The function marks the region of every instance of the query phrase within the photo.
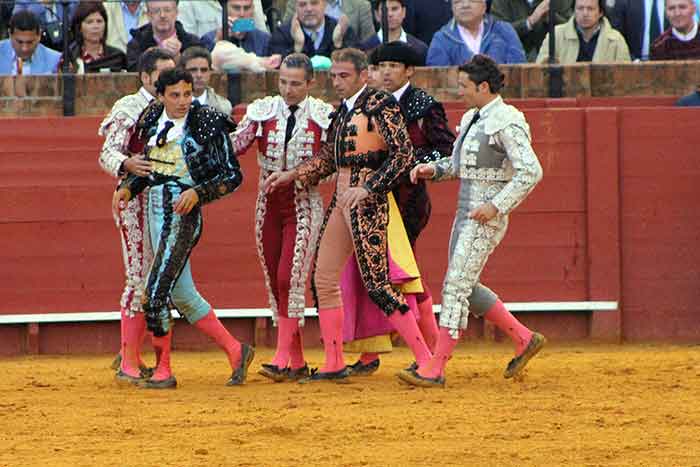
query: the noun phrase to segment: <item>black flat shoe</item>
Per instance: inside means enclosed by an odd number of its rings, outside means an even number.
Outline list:
[[[270,364],[262,364],[260,368],[257,373],[263,376],[276,382],[282,382],[287,380],[289,368],[281,368],[276,365]]]
[[[143,382],[143,377],[136,377],[129,375],[125,373],[120,369],[115,373],[115,380],[118,385],[123,386],[134,386],[138,385],[142,380]]]
[[[525,349],[522,354],[514,358],[509,362],[505,371],[504,372],[504,378],[508,379],[513,377],[520,373],[525,367],[531,358],[532,359],[543,348],[546,343],[546,338],[541,334],[534,332],[528,345]]]
[[[350,375],[350,372],[347,367],[342,369],[334,372],[320,372],[315,369],[311,370],[311,373],[309,377],[299,380],[299,384],[305,384],[322,381],[329,381],[339,383],[347,383]]]
[[[309,368],[307,364],[303,365],[305,366],[295,369],[287,368],[287,373],[286,375],[289,380],[293,381],[297,381],[306,378],[310,377],[311,373]]]
[[[359,360],[355,363],[346,367],[352,376],[368,376],[372,374],[377,371],[380,365],[380,361],[378,358],[366,364],[363,363]]]
[[[247,376],[248,369],[254,358],[255,350],[252,346],[244,343],[241,350],[241,361],[238,368],[233,373],[231,377],[225,385],[230,386],[241,385],[245,383]]]
[[[110,368],[115,371],[120,369],[122,360],[122,356],[119,352],[110,364]]]
[[[138,384],[139,387],[145,389],[175,389],[177,386],[177,381],[174,376],[170,376],[170,377],[164,380],[155,380],[151,379],[141,380]]]
[[[414,386],[430,388],[439,387],[444,389],[445,383],[445,378],[443,377],[430,378],[419,375],[416,370],[410,369],[405,369],[396,374],[404,382]]]

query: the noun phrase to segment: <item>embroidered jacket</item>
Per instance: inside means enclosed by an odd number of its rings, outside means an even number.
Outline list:
[[[399,103],[407,121],[407,128],[415,150],[416,163],[428,163],[450,156],[455,137],[449,129],[448,121],[443,106],[431,96],[423,90],[410,85],[399,98]],[[401,183],[393,190],[411,245],[415,245],[416,240],[429,221],[431,210],[431,203],[425,181],[420,179],[416,185],[410,181],[409,174],[405,173],[401,179]]]
[[[201,106],[198,102],[194,102],[188,113],[183,135],[180,143],[188,170],[195,183],[194,189],[199,196],[199,203],[203,205],[220,198],[235,191],[242,181],[242,173],[227,134],[235,130],[235,125],[228,116],[221,113],[208,106]],[[163,103],[155,101],[144,110],[138,121],[136,132],[131,139],[129,148],[132,153],[142,152],[150,138],[155,135],[159,119],[164,110]],[[119,187],[128,187],[132,197],[139,193],[147,187],[160,184],[167,180],[160,177],[141,177],[130,174]]]
[[[318,156],[297,167],[297,184],[304,186],[317,185],[319,181],[335,172],[340,167],[366,168],[370,171],[363,185],[371,194],[386,195],[399,181],[399,177],[412,166],[414,161],[413,148],[405,123],[405,119],[395,99],[388,93],[367,87],[358,97],[353,107],[349,112],[343,104],[333,115],[327,141],[322,147]]]
[[[127,148],[129,140],[135,129],[135,125],[140,115],[153,98],[145,89],[141,88],[137,93],[122,97],[114,104],[110,112],[100,125],[98,134],[106,138],[99,157],[100,166],[108,173],[117,178],[122,175],[121,169],[123,163],[129,156]]]
[[[267,196],[262,187],[265,178],[273,171],[291,169],[312,158],[319,151],[330,124],[331,105],[310,96],[301,102],[295,113],[295,126],[285,151],[285,137],[290,115],[289,109],[280,95],[256,100],[247,107],[247,113],[232,137],[234,150],[239,156],[257,141],[258,147],[258,162],[260,167],[259,190],[256,205],[256,243],[274,321],[278,320],[278,304],[274,294],[264,254],[263,230],[267,209]],[[304,319],[305,295],[308,273],[315,254],[318,235],[323,219],[323,200],[315,187],[304,188],[294,185],[294,199],[296,219],[296,230],[290,278],[289,298],[287,305],[288,317]]]
[[[513,106],[504,103],[500,96],[480,110],[480,118],[470,125],[477,109],[472,109],[464,115],[460,127],[460,131],[450,158],[445,158],[433,163],[435,170],[434,180],[450,179],[458,177],[464,181],[473,181],[488,182],[499,188],[496,193],[490,200],[502,215],[506,215],[525,199],[542,177],[542,168],[532,148],[529,126],[523,114]]]

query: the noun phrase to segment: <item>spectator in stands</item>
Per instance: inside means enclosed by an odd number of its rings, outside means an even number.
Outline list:
[[[221,28],[222,20],[222,11],[221,2],[217,0],[180,0],[179,7],[178,19],[182,24],[186,31],[201,37],[210,32]],[[268,28],[266,23],[261,0],[252,0],[254,6],[252,19],[253,17],[256,29],[263,31],[268,32]]]
[[[666,14],[671,25],[653,44],[650,56],[651,60],[681,60],[700,59],[700,34],[698,34],[698,23],[695,18],[696,8],[694,0],[666,0]]]
[[[258,6],[254,0],[227,0],[228,25],[229,29],[228,40],[235,45],[245,50],[259,56],[267,56],[269,47],[270,34],[265,31],[258,29],[257,23],[255,29],[248,31],[236,32],[232,32],[231,28],[238,19],[250,19],[255,17]],[[216,43],[222,39],[221,18],[219,18],[219,22],[214,29],[209,31],[201,37],[204,46],[211,51],[214,47]]]
[[[221,28],[215,31],[211,31],[202,38],[203,43],[212,49],[212,57],[214,69],[224,71],[234,71],[243,70],[257,72],[275,69],[281,64],[281,55],[269,56],[269,49],[270,35],[266,32],[256,29],[249,31],[229,32],[229,37],[227,41],[223,41]],[[227,8],[230,28],[236,29],[235,25],[238,20],[253,18],[256,7],[252,0],[228,0]]]
[[[297,0],[296,5],[296,12],[290,22],[277,29],[272,35],[270,46],[270,53],[282,55],[282,59],[293,52],[303,53],[309,57],[318,56],[330,57],[334,50],[344,48],[356,46],[356,36],[354,30],[349,26],[348,17],[342,14],[338,21],[324,13],[326,8],[326,0]]]
[[[525,63],[525,53],[516,32],[509,23],[497,20],[486,14],[486,0],[452,0],[454,18],[445,25],[435,34],[429,48],[427,59],[427,66],[456,66],[461,65],[469,61],[473,55],[480,54],[488,55],[499,64]]]
[[[676,102],[675,106],[688,106],[686,107],[700,106],[700,87],[692,93],[688,95],[682,97]]]
[[[18,12],[27,10],[33,13],[40,21],[42,32],[42,37],[41,42],[45,45],[55,50],[62,50],[63,46],[63,32],[62,25],[64,18],[70,21],[78,4],[78,0],[67,0],[68,4],[64,12],[63,2],[48,0],[16,0],[13,14]]]
[[[381,25],[382,17],[382,4],[386,3],[387,7],[388,37],[388,42],[400,41],[408,44],[417,53],[420,58],[421,66],[425,63],[428,47],[425,43],[421,41],[414,36],[405,32],[402,26],[406,13],[405,0],[381,0],[376,3],[375,12],[375,16]],[[361,49],[367,51],[373,50],[382,44],[383,32],[381,28],[378,32],[365,41],[360,45]]]
[[[325,5],[324,14],[339,22],[342,15],[344,15],[348,18],[350,27],[354,32],[359,42],[369,39],[375,32],[370,3],[368,0],[324,0]],[[297,0],[287,0],[283,23],[289,23],[294,15],[297,14]]]
[[[555,26],[555,37],[556,62],[560,64],[570,64],[578,62],[623,62],[631,60],[627,44],[623,36],[611,26],[605,15],[604,0],[575,0],[575,14],[566,24]],[[538,64],[548,61],[549,55],[548,34],[544,40],[537,59]]]
[[[0,1],[0,40],[8,37],[8,29],[9,23],[14,7],[14,2],[11,0],[6,1]]]
[[[403,25],[406,32],[415,36],[426,44],[430,44],[436,32],[453,18],[452,0],[406,0],[406,18]]]
[[[137,0],[122,0],[120,1],[105,1],[104,5],[107,15],[109,25],[107,39],[107,44],[124,52],[127,50],[127,45],[132,39],[132,31],[146,24],[149,20],[146,11],[145,1]]]
[[[664,0],[615,0],[614,4],[609,13],[611,26],[622,34],[626,41],[633,60],[647,60],[653,43],[662,32],[670,26],[664,20]]]
[[[564,24],[573,16],[573,0],[492,0],[491,13],[494,18],[509,22],[516,31],[522,43],[528,62],[534,62],[536,58],[543,40],[549,29],[549,12],[550,4],[554,6],[555,24]]]
[[[228,99],[218,95],[209,85],[212,68],[212,61],[210,53],[203,47],[196,46],[190,48],[183,52],[180,59],[180,67],[183,68],[192,75],[193,81],[193,99],[203,105],[207,105],[227,115],[231,115],[232,111],[232,106]]]
[[[115,72],[126,70],[126,56],[121,50],[108,46],[106,42],[108,27],[108,21],[107,14],[102,2],[92,1],[81,1],[76,10],[72,22],[71,32],[74,39],[69,48],[69,57],[72,71],[80,74],[100,71],[106,69]]]
[[[0,41],[0,75],[32,75],[57,73],[58,68],[61,58],[61,54],[40,44],[41,36],[41,24],[37,16],[30,11],[20,11],[12,16],[9,25],[10,38]]]
[[[129,71],[136,71],[139,58],[144,51],[153,46],[157,46],[169,51],[178,58],[181,52],[192,46],[202,45],[200,39],[196,36],[187,32],[177,20],[178,8],[177,0],[146,0],[147,13],[150,23],[131,31],[133,38],[127,45],[127,65]]]

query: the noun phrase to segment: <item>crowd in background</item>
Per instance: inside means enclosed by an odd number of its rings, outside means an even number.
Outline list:
[[[407,42],[419,55],[425,66],[454,66],[463,64],[477,53],[489,55],[498,63],[507,64],[550,61],[548,32],[550,19],[555,21],[555,63],[595,62],[600,63],[655,60],[700,59],[700,36],[698,32],[698,0],[372,0],[289,0],[278,9],[270,0],[227,0],[228,27],[222,31],[222,6],[218,0],[120,0],[104,1],[0,0],[0,74],[51,74],[65,67],[75,73],[110,71],[135,71],[139,58],[144,51],[154,46],[162,47],[177,56],[190,47],[203,46],[211,52],[213,69],[228,71],[261,71],[278,68],[283,58],[292,52],[302,52],[311,57],[316,70],[330,67],[330,54],[338,48],[357,47],[370,53],[385,40]],[[63,21],[69,21],[69,48],[63,53]],[[386,4],[388,32],[382,31],[382,2]]]

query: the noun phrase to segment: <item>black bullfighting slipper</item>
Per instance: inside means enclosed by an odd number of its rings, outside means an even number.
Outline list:
[[[378,358],[366,364],[363,363],[359,360],[355,363],[346,367],[349,371],[351,376],[368,376],[372,374],[377,371],[380,365],[380,361]]]
[[[297,381],[304,378],[308,378],[311,374],[310,370],[307,364],[303,365],[305,366],[295,369],[287,368],[287,378],[292,381]]]
[[[288,372],[288,368],[281,368],[276,365],[272,364],[262,364],[260,368],[257,373],[276,382],[282,382],[287,380]]]
[[[119,352],[110,364],[110,368],[115,371],[120,369],[122,360],[122,356]]]
[[[421,387],[432,388],[439,387],[444,389],[445,383],[445,378],[443,377],[430,378],[419,375],[416,370],[408,368],[400,371],[397,375],[402,381],[410,385]]]
[[[177,386],[177,381],[175,377],[171,375],[170,377],[164,380],[155,380],[151,379],[141,380],[138,385],[140,388],[147,389],[175,389]]]
[[[143,376],[137,377],[131,376],[119,369],[115,375],[115,379],[116,383],[120,386],[135,386],[139,384],[139,383],[143,381]]]
[[[144,365],[140,365],[139,368],[140,374],[142,379],[148,379],[152,377],[155,372],[155,368],[151,367],[147,367]]]
[[[541,334],[534,332],[528,345],[525,349],[522,354],[514,358],[509,362],[505,371],[504,372],[504,378],[511,378],[519,374],[525,367],[531,358],[532,358],[543,348],[546,343],[546,338]]]
[[[241,361],[238,368],[233,373],[231,377],[225,385],[230,386],[243,385],[246,381],[248,369],[254,359],[255,349],[250,345],[243,343],[241,346]]]
[[[413,361],[410,366],[405,369],[407,371],[414,371],[419,369],[417,362]]]
[[[311,370],[311,373],[309,377],[299,380],[299,384],[305,384],[317,382],[322,381],[328,381],[338,383],[348,383],[350,372],[346,366],[340,370],[333,372],[321,372],[316,369]]]

